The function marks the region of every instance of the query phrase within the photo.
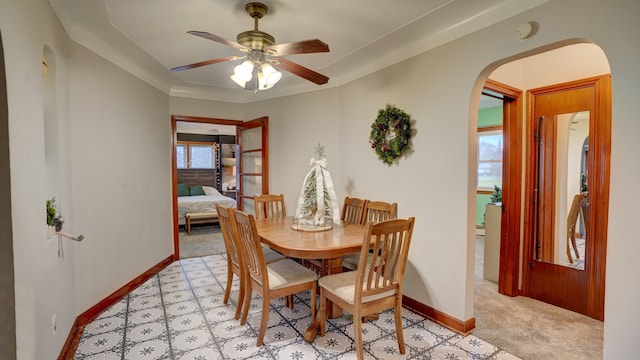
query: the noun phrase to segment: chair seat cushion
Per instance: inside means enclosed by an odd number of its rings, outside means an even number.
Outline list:
[[[282,287],[316,281],[318,277],[315,272],[305,267],[290,259],[284,259],[267,264],[268,277],[270,290],[274,290]]]
[[[284,255],[264,245],[263,246],[263,253],[266,265],[267,264],[284,259],[288,258]]]
[[[349,271],[336,274],[328,275],[324,276],[319,279],[319,286],[336,295],[350,304],[354,304],[355,294],[355,286],[357,271]],[[362,300],[363,303],[369,302],[394,295],[396,290],[392,289],[378,294],[363,297]]]
[[[344,255],[342,259],[342,266],[351,270],[357,270],[358,268],[360,257],[360,253],[353,253],[355,254]],[[370,264],[371,260],[371,257],[370,253],[367,260],[367,264]]]

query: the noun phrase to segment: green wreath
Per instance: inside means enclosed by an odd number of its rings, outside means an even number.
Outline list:
[[[396,158],[400,157],[404,152],[410,148],[411,128],[411,120],[410,115],[392,105],[387,104],[385,109],[379,109],[377,119],[372,123],[369,143],[381,160],[388,165],[392,164]]]

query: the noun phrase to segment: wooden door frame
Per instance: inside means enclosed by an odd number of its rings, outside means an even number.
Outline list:
[[[178,121],[184,122],[203,123],[223,125],[241,126],[244,122],[240,120],[236,120],[191,116],[175,115],[171,115],[171,131],[172,135],[171,142],[171,154],[172,190],[173,227],[174,259],[176,260],[180,258],[179,247],[179,230],[177,214],[178,213],[177,194],[177,159],[176,155],[177,137],[177,130],[176,125]]]
[[[585,250],[585,270],[587,278],[586,315],[599,320],[604,320],[605,273],[606,265],[607,233],[609,197],[610,174],[611,124],[611,76],[608,74],[540,88],[528,91],[526,139],[527,155],[525,182],[525,197],[524,216],[525,221],[523,260],[527,265],[533,258],[534,226],[533,185],[535,181],[534,161],[530,160],[536,151],[534,142],[532,142],[534,127],[534,95],[591,87],[595,89],[594,102],[594,121],[590,121],[590,134],[598,134],[598,137],[590,138],[589,147],[589,161],[600,169],[597,175],[595,171],[588,172],[589,192],[587,202],[593,204],[589,208],[591,219],[587,227],[587,231],[592,239],[598,239],[587,243]],[[523,266],[523,295],[528,296],[530,266]]]
[[[269,147],[269,120],[268,116],[265,116],[244,122],[236,128],[236,143],[238,147],[238,153],[237,157],[238,165],[237,164],[238,172],[237,195],[238,210],[244,210],[243,201],[246,198],[254,199],[252,195],[248,196],[244,194],[244,189],[243,178],[246,176],[261,176],[261,189],[263,194],[269,194],[269,155],[268,151]],[[245,153],[253,152],[256,150],[248,150],[243,148],[242,142],[242,130],[247,130],[261,126],[261,146],[260,150],[263,161],[261,174],[253,173],[245,173],[244,166],[242,159]]]
[[[521,217],[522,171],[522,162],[523,144],[522,140],[523,128],[522,116],[523,112],[523,93],[520,89],[489,79],[485,83],[484,88],[503,95],[505,99],[503,103],[503,128],[504,146],[503,150],[502,207],[500,246],[500,254],[498,284],[498,293],[510,296],[519,296]]]

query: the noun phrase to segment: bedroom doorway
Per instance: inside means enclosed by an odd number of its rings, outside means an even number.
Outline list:
[[[195,185],[194,194],[199,194],[200,188],[196,185],[201,185],[205,196],[220,196],[223,205],[234,206],[249,213],[253,212],[252,199],[256,193],[269,193],[269,163],[268,159],[269,149],[269,117],[263,117],[247,121],[189,116],[171,115],[171,130],[172,136],[171,157],[174,258],[181,259],[180,236],[187,232],[186,210],[180,210],[178,202],[178,190],[184,191],[184,188],[178,189],[178,184]],[[219,155],[213,169],[186,169],[184,180],[178,173],[178,134],[184,125],[192,132],[202,132],[217,136],[222,144]],[[194,217],[194,227],[209,225],[216,226],[215,215],[210,213],[215,211],[215,205],[210,204],[208,208],[192,210],[199,214]],[[218,253],[225,251],[222,243],[211,247]],[[194,199],[202,195],[192,195],[190,191],[188,198]],[[201,252],[196,248],[194,256],[198,256]],[[229,137],[234,137],[231,142]]]
[[[236,164],[235,155],[237,151],[236,138],[236,127],[244,121],[212,118],[172,116],[172,161],[174,232],[174,255],[176,259],[223,253],[225,250],[215,212],[215,202],[225,206],[236,207]]]

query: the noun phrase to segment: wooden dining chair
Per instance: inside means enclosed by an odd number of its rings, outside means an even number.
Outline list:
[[[216,208],[223,240],[225,245],[227,262],[227,280],[223,302],[227,304],[230,296],[234,274],[238,277],[240,284],[236,312],[233,318],[238,319],[240,315],[246,290],[246,266],[240,250],[240,244],[235,233],[235,209],[226,207],[216,204]],[[262,247],[266,264],[280,260],[286,259],[287,257],[267,247]]]
[[[566,252],[570,263],[573,264],[573,260],[570,245],[572,246],[576,256],[576,260],[580,258],[579,252],[577,247],[575,234],[578,221],[580,214],[582,214],[583,224],[585,217],[582,209],[582,205],[585,199],[586,199],[587,193],[579,193],[574,196],[569,213],[567,219],[567,239]]]
[[[362,223],[362,221],[367,200],[357,198],[345,197],[343,204],[341,216],[341,222],[348,224],[358,224]]]
[[[360,254],[358,270],[323,276],[318,281],[320,289],[320,335],[324,337],[327,315],[326,303],[328,299],[343,309],[353,315],[354,336],[357,358],[363,360],[364,356],[362,337],[362,318],[376,314],[383,310],[394,309],[396,332],[400,354],[405,354],[405,347],[402,326],[402,302],[403,280],[415,219],[412,217],[408,219],[395,219],[374,223],[370,222],[366,225]],[[366,263],[371,255],[371,261],[369,267]],[[374,253],[368,252],[371,244]]]
[[[256,220],[279,218],[286,218],[286,209],[283,194],[276,195],[274,194],[259,194],[254,197],[254,207],[256,215]],[[286,305],[293,310],[293,296],[288,296],[285,300]]]
[[[285,206],[284,197],[282,194],[277,195],[271,194],[259,194],[254,197],[255,214],[256,214],[255,218],[258,220],[273,218],[286,218],[286,210]]]
[[[397,218],[397,203],[391,203],[380,201],[372,201],[366,200],[365,203],[361,223],[364,224],[371,222],[375,223],[386,220]],[[343,256],[343,267],[352,270],[357,270],[359,259],[359,254],[351,254]]]
[[[315,321],[316,303],[316,290],[317,274],[311,270],[290,259],[279,260],[268,264],[264,261],[264,256],[254,217],[241,211],[235,211],[235,226],[237,237],[241,245],[241,252],[244,257],[247,269],[247,287],[244,302],[241,324],[245,324],[251,300],[252,291],[259,293],[262,298],[262,317],[256,345],[262,346],[270,312],[270,299],[284,297],[303,291],[310,291],[312,321]]]
[[[380,201],[368,201],[366,205],[362,222],[364,224],[371,222],[375,223],[386,220],[393,219],[397,218],[397,203],[391,203]]]
[[[240,252],[239,244],[236,240],[233,233],[233,222],[232,217],[234,216],[233,209],[216,204],[216,208],[221,231],[226,249],[227,269],[227,280],[223,302],[227,305],[230,295],[234,273],[239,278],[240,286],[236,311],[234,316],[235,320],[239,318],[244,298],[246,283],[246,267]]]

